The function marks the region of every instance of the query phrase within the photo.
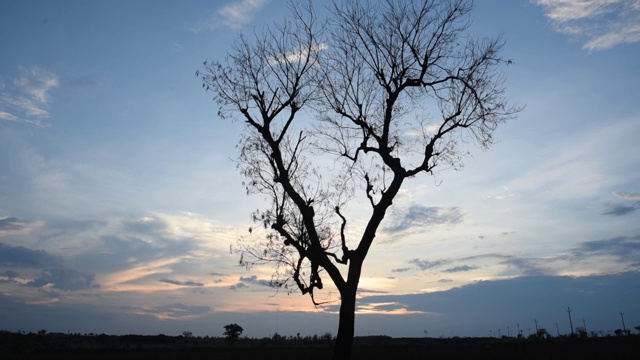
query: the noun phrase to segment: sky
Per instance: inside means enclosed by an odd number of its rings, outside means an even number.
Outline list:
[[[271,266],[244,269],[230,248],[238,240],[259,241],[258,235],[249,233],[252,212],[264,203],[260,196],[247,196],[234,161],[243,124],[218,118],[216,105],[195,74],[206,60],[221,59],[241,32],[249,36],[286,16],[284,0],[72,1],[0,0],[0,329],[6,330],[123,334],[222,335],[224,324],[239,323],[247,336],[336,334],[338,295],[330,289],[316,296],[330,303],[316,309],[307,296],[270,289]],[[382,226],[365,263],[359,293],[355,335],[424,336],[482,336],[533,332],[537,323],[553,334],[571,332],[567,310],[570,306],[574,326],[586,326],[589,331],[607,331],[640,325],[640,8],[638,0],[476,0],[471,31],[476,36],[502,36],[506,43],[503,55],[514,63],[504,69],[508,97],[525,110],[494,133],[497,141],[488,152],[475,148],[462,169],[418,177],[406,183]],[[330,2],[314,1],[320,9]]]

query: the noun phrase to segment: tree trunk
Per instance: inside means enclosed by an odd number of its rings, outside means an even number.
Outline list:
[[[334,348],[333,360],[347,360],[351,358],[354,336],[355,316],[356,294],[357,286],[347,286],[347,289],[341,293],[341,302],[339,318],[339,324],[338,331]]]

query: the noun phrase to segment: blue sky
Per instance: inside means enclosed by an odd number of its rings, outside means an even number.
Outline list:
[[[277,293],[267,286],[271,267],[243,269],[228,248],[242,236],[252,241],[250,213],[262,204],[262,197],[247,197],[233,161],[242,125],[217,118],[217,107],[194,74],[205,60],[221,59],[240,32],[250,34],[285,16],[284,0],[203,1],[4,1],[0,2],[0,284],[0,324],[6,330],[164,334],[222,335],[223,325],[233,322],[243,325],[248,335],[336,333],[335,303],[316,310],[304,295]],[[400,193],[364,266],[356,329],[357,335],[423,336],[424,329],[434,336],[479,336],[534,327],[534,319],[551,331],[569,332],[566,307],[591,330],[611,330],[621,327],[619,312],[623,310],[627,327],[640,325],[640,70],[640,3],[636,0],[477,0],[472,33],[484,36],[502,35],[506,42],[504,55],[515,62],[505,70],[509,98],[526,107],[517,119],[497,129],[497,143],[487,153],[475,149],[462,170],[413,179]],[[337,294],[328,289],[321,297],[337,301]]]

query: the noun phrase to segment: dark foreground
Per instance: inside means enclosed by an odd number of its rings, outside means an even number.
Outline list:
[[[466,359],[581,359],[640,359],[640,335],[629,336],[586,338],[560,338],[529,340],[522,339],[468,338],[434,339],[429,338],[397,339],[383,337],[361,338],[356,339],[352,358],[365,360],[384,359],[445,359],[449,360]],[[33,339],[23,338],[21,343],[12,343],[10,339],[5,338],[0,344],[0,359],[21,359],[48,360],[67,359],[100,360],[104,359],[135,360],[150,358],[154,360],[173,359],[231,359],[235,360],[254,359],[268,360],[331,359],[331,343],[276,343],[262,342],[258,340],[239,342],[232,348],[221,342],[198,343],[197,341],[185,341],[177,342],[167,337],[167,342],[130,341],[126,347],[113,343],[111,348],[103,346],[88,346],[84,343],[59,343],[55,346],[33,343]]]

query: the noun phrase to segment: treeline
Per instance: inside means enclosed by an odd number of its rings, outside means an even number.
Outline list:
[[[215,336],[194,336],[190,331],[185,331],[182,335],[172,336],[162,334],[154,335],[114,335],[87,333],[66,333],[48,332],[44,329],[35,333],[20,331],[15,332],[5,331],[0,331],[0,353],[13,353],[59,351],[78,349],[97,350],[101,349],[108,350],[126,350],[163,348],[178,349],[190,348],[245,347],[277,347],[300,346],[329,346],[334,339],[331,333],[303,336],[299,333],[294,336],[286,336],[275,333],[271,337],[257,338],[242,337],[230,345],[227,338]]]
[[[52,333],[42,330],[35,333],[0,331],[0,359],[66,359],[68,354],[75,354],[73,358],[91,359],[97,356],[119,354],[125,359],[152,356],[158,360],[178,357],[199,359],[208,354],[214,358],[228,358],[232,355],[239,360],[254,358],[253,354],[271,354],[267,359],[284,359],[281,354],[328,354],[335,339],[332,334],[284,336],[276,333],[269,337],[259,338],[241,337],[231,344],[225,336],[195,336],[188,330],[177,336],[159,335],[121,335],[66,333]],[[436,358],[463,359],[470,353],[479,354],[479,359],[581,358],[585,360],[606,358],[625,359],[638,359],[640,355],[640,335],[615,334],[594,337],[574,335],[552,337],[542,330],[536,336],[524,337],[449,337],[393,338],[387,335],[355,337],[354,353],[362,354],[360,358],[385,359],[400,355],[405,359],[423,358],[425,352],[431,354]]]

